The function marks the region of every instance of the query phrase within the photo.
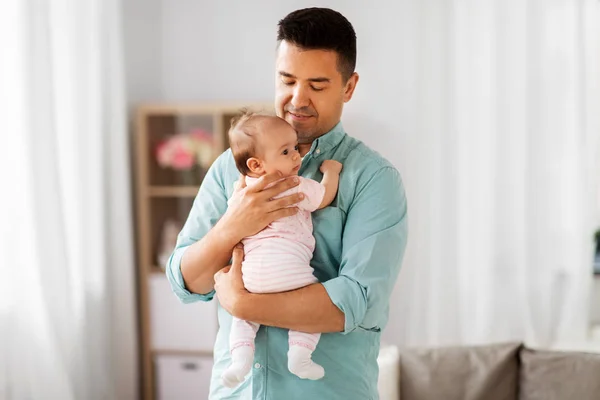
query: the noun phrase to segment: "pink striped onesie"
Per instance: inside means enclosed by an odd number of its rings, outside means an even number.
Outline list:
[[[294,290],[317,282],[310,264],[315,246],[315,240],[312,233],[313,229],[311,216],[311,212],[316,210],[322,202],[326,188],[320,183],[310,179],[299,177],[300,181],[299,185],[275,197],[278,198],[301,192],[305,195],[304,200],[296,205],[300,210],[294,215],[277,220],[258,233],[242,240],[245,255],[242,265],[243,280],[247,290],[254,293],[270,293]],[[260,324],[233,318],[230,334],[230,351],[242,346],[250,346],[254,349],[254,340]],[[314,352],[321,333],[313,334],[289,330],[289,346],[302,346]],[[247,185],[254,183],[257,178],[245,177]]]

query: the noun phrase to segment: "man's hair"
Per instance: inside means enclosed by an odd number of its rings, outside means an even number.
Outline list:
[[[231,123],[228,133],[230,146],[237,168],[243,175],[247,175],[251,172],[247,165],[247,160],[252,157],[256,157],[256,146],[255,148],[256,137],[259,132],[255,124],[262,118],[271,117],[269,114],[244,108],[240,113],[231,119]]]
[[[306,8],[291,12],[278,23],[278,42],[287,41],[305,50],[326,50],[335,51],[338,56],[338,68],[344,81],[347,81],[355,70],[356,62],[356,35],[352,24],[339,12],[326,8]]]

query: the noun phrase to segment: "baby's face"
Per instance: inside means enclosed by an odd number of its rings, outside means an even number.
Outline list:
[[[298,151],[298,141],[296,132],[288,123],[282,120],[271,121],[263,126],[263,130],[260,136],[258,145],[262,158],[265,173],[267,174],[279,171],[285,176],[297,175],[301,165],[302,160]]]

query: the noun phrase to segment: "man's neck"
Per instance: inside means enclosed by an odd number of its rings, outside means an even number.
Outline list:
[[[333,130],[333,128],[340,122],[338,121],[339,122],[335,124],[329,129],[325,132],[316,137],[312,138],[314,139],[309,142],[305,143],[299,143],[298,147],[299,149],[300,156],[303,157],[309,152],[312,145],[313,141],[325,135]]]
[[[298,149],[301,157],[304,157],[309,151],[312,145],[312,142],[308,143],[298,144]]]

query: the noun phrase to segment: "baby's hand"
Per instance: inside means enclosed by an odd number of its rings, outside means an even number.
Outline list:
[[[324,160],[320,167],[320,170],[324,175],[326,172],[338,174],[340,173],[342,169],[342,165],[340,162],[333,160]]]

